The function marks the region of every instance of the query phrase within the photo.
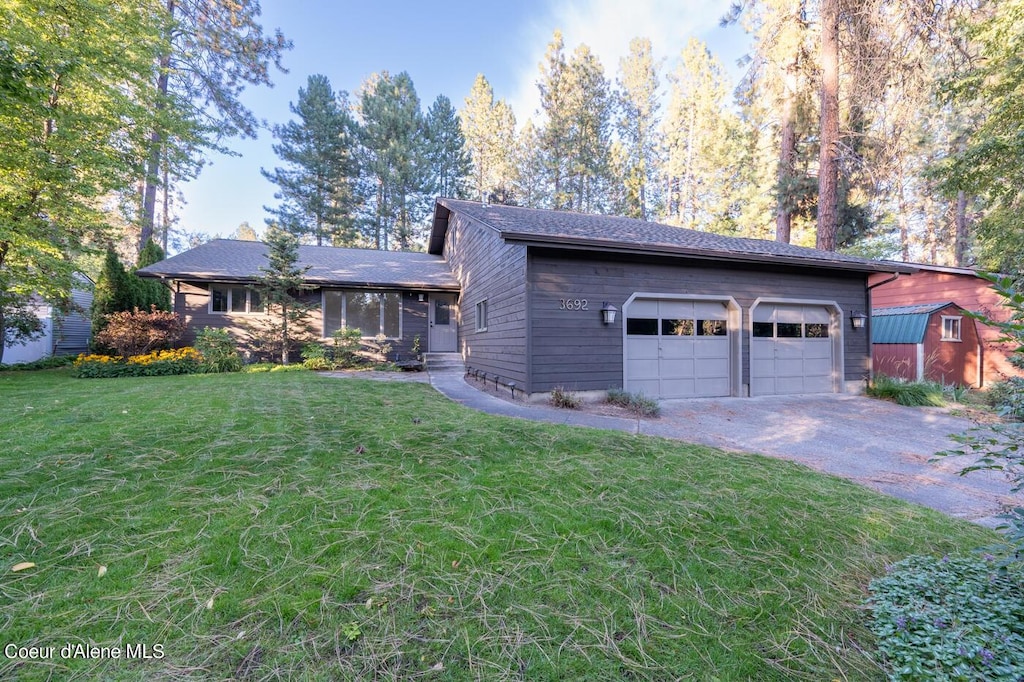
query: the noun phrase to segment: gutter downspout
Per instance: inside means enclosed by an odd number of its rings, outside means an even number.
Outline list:
[[[869,384],[873,383],[874,375],[874,354],[872,336],[873,309],[872,294],[872,290],[877,287],[894,281],[899,278],[901,273],[896,272],[889,278],[876,283],[867,285],[865,289],[868,309],[867,331],[868,333],[868,351],[871,358],[868,376]]]

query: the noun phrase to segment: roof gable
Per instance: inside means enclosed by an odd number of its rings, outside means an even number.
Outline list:
[[[951,306],[960,307],[952,302],[944,302],[883,308],[877,308],[872,311],[872,320],[871,331],[872,343],[883,344],[916,344],[923,343],[929,320],[933,314]]]
[[[650,253],[719,260],[766,262],[871,272],[913,272],[914,268],[905,264],[886,263],[767,240],[724,236],[630,218],[487,204],[439,197],[435,209],[435,218],[428,251],[438,254],[442,253],[448,213],[454,211],[494,230],[505,240],[599,250]]]
[[[309,246],[299,246],[299,266],[309,268],[304,279],[313,284],[326,285],[458,290],[458,284],[443,258],[424,253]],[[267,266],[267,245],[262,242],[219,239],[198,246],[183,253],[138,270],[139,276],[184,280],[213,281],[251,281],[261,276],[261,269]]]

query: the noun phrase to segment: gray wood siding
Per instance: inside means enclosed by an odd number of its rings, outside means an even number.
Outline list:
[[[188,325],[188,333],[181,343],[190,345],[195,339],[195,332],[205,327],[224,328],[236,339],[242,352],[249,350],[249,333],[246,326],[265,320],[266,316],[261,314],[209,313],[209,285],[205,283],[182,283],[174,297],[174,311],[184,316]],[[421,352],[426,350],[427,336],[427,318],[428,302],[419,302],[417,292],[402,292],[402,339],[389,341],[392,347],[392,358],[408,359],[411,355],[416,335],[420,336]],[[319,340],[323,330],[322,289],[304,292],[301,298],[312,306],[306,324],[309,335]]]
[[[91,320],[89,316],[93,301],[93,291],[86,289],[73,289],[71,296],[74,308],[65,315],[55,315],[54,344],[54,355],[75,355],[89,351],[91,340]]]
[[[528,386],[527,359],[528,350],[526,278],[526,246],[507,244],[493,230],[452,211],[445,240],[444,252],[450,268],[462,287],[459,303],[459,345],[468,368],[499,376],[503,383],[514,381],[520,386]],[[476,332],[476,304],[484,300],[488,301],[488,325],[486,331]]]
[[[623,386],[622,306],[634,292],[732,296],[742,308],[742,384],[749,384],[749,337],[747,333],[750,305],[758,298],[786,298],[835,301],[843,310],[845,380],[863,380],[870,369],[870,353],[866,330],[852,330],[849,320],[850,312],[867,310],[866,275],[767,267],[759,268],[736,264],[622,256],[618,257],[530,248],[529,265],[532,362],[530,392],[547,392],[558,386],[571,390],[603,390]],[[605,300],[620,310],[614,325],[602,325],[600,309]],[[559,299],[587,299],[588,311],[561,310]]]

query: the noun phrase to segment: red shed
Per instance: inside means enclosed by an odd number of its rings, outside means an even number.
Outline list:
[[[965,315],[964,309],[952,302],[883,308],[875,308],[872,312],[872,344],[874,373],[915,381],[930,380],[947,385],[979,386],[982,350],[974,319]]]
[[[919,264],[909,264],[920,270],[912,275],[901,275],[894,279],[891,275],[875,274],[870,277],[872,307],[877,308],[930,304],[936,301],[955,301],[965,309],[981,313],[993,319],[1004,321],[1011,319],[1012,312],[1002,305],[1002,300],[991,287],[989,282],[979,276],[977,270]],[[995,341],[1002,335],[999,330],[979,322],[976,326],[982,345],[982,359],[980,385],[984,386],[1011,376],[1024,376],[1024,372],[1008,362],[1015,346]],[[972,379],[971,384],[977,385],[976,381]]]

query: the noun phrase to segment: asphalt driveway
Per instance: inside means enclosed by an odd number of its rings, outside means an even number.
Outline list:
[[[949,435],[964,432],[973,425],[969,420],[951,416],[939,408],[909,408],[862,396],[836,395],[671,400],[662,402],[662,418],[640,421],[509,402],[480,391],[464,381],[461,372],[430,372],[430,383],[449,398],[481,411],[534,420],[637,432],[714,446],[726,450],[758,453],[797,462],[820,471],[846,478],[892,496],[917,503],[990,527],[999,524],[995,517],[1007,504],[1024,505],[1024,495],[1011,496],[1009,483],[1000,472],[975,472],[963,478],[956,473],[974,459],[969,457],[952,457],[931,463],[934,453],[955,446]]]

